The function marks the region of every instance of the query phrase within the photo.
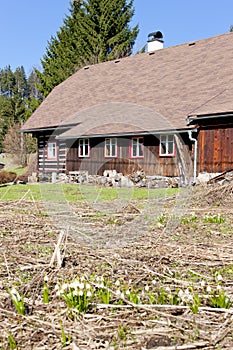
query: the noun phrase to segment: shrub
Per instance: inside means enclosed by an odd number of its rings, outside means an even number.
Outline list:
[[[17,174],[13,172],[9,172],[5,170],[1,170],[0,173],[0,184],[3,184],[15,181],[17,176]]]

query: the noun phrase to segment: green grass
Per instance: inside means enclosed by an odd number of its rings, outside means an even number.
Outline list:
[[[149,190],[145,188],[105,188],[87,185],[80,185],[64,184],[60,185],[56,184],[31,184],[23,185],[17,184],[19,185],[0,185],[0,200],[7,200],[5,201],[14,200],[35,200],[56,201],[60,202],[67,201],[73,202],[80,201],[88,201],[92,202],[107,201],[111,201],[117,199],[155,199],[157,198],[175,195],[179,193],[179,189],[175,188],[161,189],[155,189]]]

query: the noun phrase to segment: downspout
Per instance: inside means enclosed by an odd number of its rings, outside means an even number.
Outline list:
[[[193,177],[193,184],[197,183],[196,182],[197,172],[197,139],[193,138],[192,135],[192,130],[188,130],[189,140],[193,142],[194,142],[194,159],[193,174],[194,172]]]

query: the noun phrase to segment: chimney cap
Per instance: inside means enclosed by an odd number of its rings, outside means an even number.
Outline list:
[[[159,39],[159,40],[163,39],[163,35],[161,31],[158,31],[150,33],[148,35],[148,40],[154,40]]]

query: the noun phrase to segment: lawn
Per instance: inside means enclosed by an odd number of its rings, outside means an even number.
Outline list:
[[[139,199],[158,198],[160,197],[176,195],[182,189],[176,189],[170,188],[164,189],[158,188],[160,189],[132,188],[107,188],[98,186],[71,184],[25,184],[27,185],[18,184],[16,185],[0,185],[0,200],[6,201],[9,200],[34,200],[57,201],[71,201],[69,202],[86,201],[94,202],[103,201],[111,201],[117,199]]]

